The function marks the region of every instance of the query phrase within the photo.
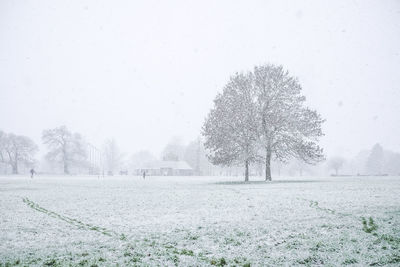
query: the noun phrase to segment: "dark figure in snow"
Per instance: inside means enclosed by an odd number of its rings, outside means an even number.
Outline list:
[[[146,176],[146,172],[144,171],[143,171],[143,178],[144,180]]]
[[[32,179],[35,173],[35,170],[33,168],[30,170],[31,176]]]

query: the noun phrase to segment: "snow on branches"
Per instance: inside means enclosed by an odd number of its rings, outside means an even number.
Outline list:
[[[248,180],[248,164],[263,159],[265,163],[265,180],[271,180],[270,162],[272,157],[285,163],[289,158],[296,158],[310,164],[318,162],[324,159],[323,150],[318,145],[319,138],[323,135],[321,127],[324,121],[317,112],[305,106],[305,98],[301,93],[301,87],[297,79],[289,75],[288,71],[284,70],[282,66],[268,65],[256,66],[252,72],[244,73],[237,73],[232,76],[224,88],[222,93],[217,95],[213,108],[208,115],[203,127],[203,134],[205,138],[205,146],[209,152],[208,156],[214,164],[225,165],[244,163],[246,168],[245,179]]]

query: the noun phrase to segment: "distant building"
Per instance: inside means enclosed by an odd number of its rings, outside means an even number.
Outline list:
[[[136,170],[137,174],[140,175],[145,171],[146,175],[157,176],[189,176],[194,175],[195,171],[190,167],[186,161],[171,161],[166,160],[162,161],[155,161],[144,164],[142,168]]]

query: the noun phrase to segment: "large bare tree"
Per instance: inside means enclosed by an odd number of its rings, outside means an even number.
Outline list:
[[[373,147],[367,159],[365,168],[368,174],[371,175],[379,175],[383,173],[384,161],[385,153],[381,145],[377,143]]]
[[[43,143],[47,145],[49,149],[49,151],[46,156],[48,160],[53,161],[60,162],[63,166],[63,171],[65,174],[69,174],[72,166],[84,165],[87,159],[86,146],[80,134],[70,132],[66,126],[63,126],[52,129],[44,130],[42,136]]]
[[[104,145],[104,152],[107,170],[112,173],[115,174],[115,173],[119,167],[121,167],[122,162],[123,158],[123,154],[121,153],[119,148],[114,138],[106,140],[106,141]]]
[[[21,136],[17,135],[11,133],[7,134],[3,132],[0,132],[0,161],[7,165],[11,166],[13,174],[19,174],[19,168],[21,165],[28,166],[32,166],[34,163],[34,157],[38,150],[37,145],[29,138],[25,136]]]
[[[317,112],[305,106],[305,98],[301,93],[302,88],[297,79],[297,78],[290,76],[288,71],[284,70],[282,66],[277,66],[270,64],[259,66],[254,67],[254,87],[256,98],[260,129],[259,136],[265,155],[265,180],[271,180],[271,158],[274,157],[278,160],[284,162],[291,158],[296,158],[306,163],[311,164],[318,162],[324,159],[323,150],[318,144],[319,138],[323,135],[321,126],[324,121]]]
[[[209,157],[214,164],[229,165],[243,161],[246,169],[246,181],[248,177],[248,163],[263,159],[265,163],[265,180],[271,180],[271,162],[272,158],[285,163],[291,158],[296,158],[306,163],[313,164],[324,159],[323,150],[318,145],[319,138],[323,135],[321,126],[324,121],[318,113],[305,105],[305,98],[301,93],[301,87],[297,79],[291,76],[282,67],[269,64],[255,67],[252,73],[234,75],[225,87],[222,93],[218,95],[214,101],[214,107],[210,112],[203,127],[203,134],[206,140],[205,145],[209,152]]]
[[[5,163],[5,152],[4,148],[5,150],[6,140],[6,133],[0,130],[0,161],[1,163]]]
[[[170,160],[174,161],[183,160],[184,157],[185,147],[182,137],[178,136],[175,136],[170,139],[168,143],[164,148],[162,152],[161,157],[163,160]]]
[[[205,138],[205,146],[209,153],[208,155],[213,164],[227,166],[240,164],[244,164],[245,168],[245,181],[249,180],[249,164],[257,159],[257,116],[254,102],[254,93],[252,87],[252,80],[253,78],[251,73],[237,73],[232,76],[221,94],[218,94],[214,102],[214,107],[210,112],[204,124],[202,133]]]
[[[329,169],[333,169],[335,172],[336,177],[338,174],[339,176],[339,171],[343,166],[345,162],[345,160],[344,158],[339,156],[335,156],[335,157],[330,158],[328,162],[327,161],[328,167]]]
[[[186,146],[185,151],[184,159],[195,171],[196,175],[211,175],[212,171],[214,167],[208,159],[206,150],[204,146],[204,141],[199,136],[198,138],[192,141]]]

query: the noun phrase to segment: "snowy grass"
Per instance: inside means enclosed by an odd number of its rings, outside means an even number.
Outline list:
[[[243,183],[240,177],[149,177],[144,180],[139,177],[124,177],[54,176],[35,177],[32,181],[29,177],[17,176],[13,177],[0,177],[0,266],[66,266],[147,266],[157,265],[164,266],[221,266],[310,265],[356,265],[363,266],[400,265],[400,177],[380,177],[276,178],[272,183],[253,178],[253,182]]]

